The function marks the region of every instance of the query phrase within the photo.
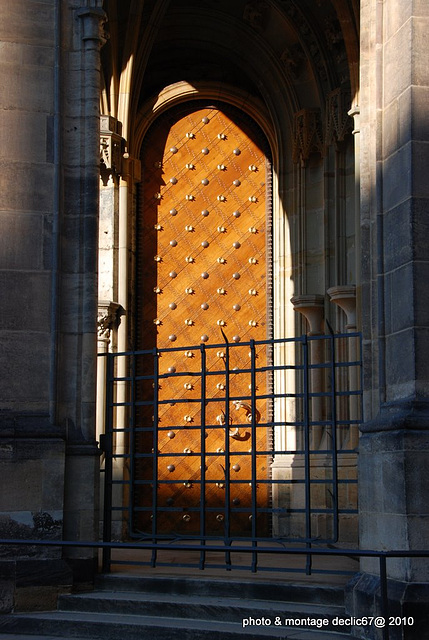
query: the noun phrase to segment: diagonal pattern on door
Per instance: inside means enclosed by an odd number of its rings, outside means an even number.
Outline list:
[[[240,343],[266,339],[270,284],[267,268],[267,236],[270,232],[266,193],[268,163],[256,131],[223,108],[207,107],[188,110],[161,118],[148,132],[142,152],[143,179],[138,227],[137,266],[137,347],[141,349],[178,347],[177,351],[162,352],[158,372],[164,376],[159,385],[157,497],[155,506],[150,480],[153,476],[153,460],[146,456],[153,446],[152,435],[142,432],[136,440],[136,455],[143,455],[136,469],[135,505],[140,511],[136,527],[141,531],[150,532],[152,509],[157,508],[157,530],[161,533],[174,532],[185,535],[200,531],[201,467],[205,467],[205,531],[211,535],[222,535],[225,516],[225,495],[229,495],[231,513],[230,526],[235,535],[247,535],[251,527],[251,489],[256,486],[259,534],[266,535],[268,518],[264,512],[269,506],[269,432],[264,423],[269,421],[269,401],[265,398],[257,399],[258,421],[257,440],[256,477],[252,476],[249,412],[251,377],[249,371],[234,375],[234,371],[250,368],[250,348]],[[201,456],[201,377],[197,375],[201,370],[200,350],[178,348],[202,343],[208,345],[224,342],[222,331],[233,345],[230,350],[230,430],[225,429],[225,349],[206,349],[207,382],[204,392],[207,399],[204,420],[205,455]],[[256,376],[256,394],[263,397],[269,390],[265,371]],[[225,438],[229,440],[230,488],[225,492]],[[148,381],[142,381],[138,393],[143,400],[153,392]],[[268,355],[263,345],[257,349],[257,367],[263,367]],[[141,426],[153,419],[152,411],[141,409],[138,420]],[[153,364],[149,362],[139,373],[151,373]]]

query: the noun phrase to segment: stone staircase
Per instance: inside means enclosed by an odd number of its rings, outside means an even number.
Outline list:
[[[0,640],[74,639],[101,640],[254,640],[262,638],[305,640],[351,640],[351,636],[331,622],[337,617],[345,617],[342,587],[227,580],[220,579],[173,577],[145,577],[115,574],[100,576],[92,592],[60,596],[57,612],[45,612],[8,614],[0,618]],[[321,628],[316,627],[324,620],[328,621]]]

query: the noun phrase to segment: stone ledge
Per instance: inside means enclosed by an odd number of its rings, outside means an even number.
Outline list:
[[[360,427],[361,433],[367,433],[385,431],[393,431],[402,429],[409,430],[429,430],[429,400],[410,400],[407,401],[387,403],[382,406],[379,413],[373,420],[363,423]]]

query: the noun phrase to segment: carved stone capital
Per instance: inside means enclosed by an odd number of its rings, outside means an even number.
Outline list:
[[[343,286],[338,286],[332,287],[326,291],[330,297],[331,302],[335,303],[343,310],[347,318],[346,330],[356,330],[356,289],[355,285],[345,285]]]
[[[337,142],[343,141],[346,135],[352,131],[353,126],[353,122],[349,115],[350,99],[349,92],[341,88],[337,88],[327,96],[326,105],[326,113],[325,142],[327,146]]]
[[[82,19],[83,25],[83,30],[82,39],[85,41],[91,40],[98,41],[100,45],[105,44],[107,37],[104,28],[108,17],[102,7],[102,0],[87,0],[84,6],[77,10],[78,17]]]
[[[122,123],[110,116],[103,114],[100,118],[100,174],[104,185],[107,185],[110,176],[114,177],[121,176],[123,160],[122,156],[123,140],[121,136],[122,130]]]
[[[357,104],[348,111],[348,115],[352,118],[353,118],[354,124],[354,128],[352,132],[353,136],[360,133],[360,108]]]
[[[104,340],[109,341],[112,329],[117,328],[119,322],[119,318],[123,310],[120,304],[112,301],[99,301],[98,306],[97,322],[98,336],[99,340]]]
[[[319,153],[324,157],[325,148],[323,138],[323,130],[320,111],[319,109],[304,109],[294,114],[294,140],[292,157],[294,163],[303,162],[307,161],[312,153]]]
[[[309,294],[291,297],[291,301],[294,307],[294,310],[302,314],[306,319],[309,325],[310,330],[309,335],[319,335],[323,333],[324,301],[324,296],[317,294]]]

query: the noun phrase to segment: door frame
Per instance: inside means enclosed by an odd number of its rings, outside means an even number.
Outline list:
[[[159,115],[146,130],[145,138],[154,134],[153,126],[157,132],[165,132],[166,139],[170,127],[174,127],[188,115],[203,110],[217,110],[239,129],[245,137],[251,138],[253,145],[258,147],[263,156],[265,164],[263,210],[265,231],[264,236],[265,271],[264,336],[259,336],[257,340],[273,340],[273,280],[272,257],[272,162],[270,145],[263,130],[248,114],[236,107],[218,100],[199,99],[183,102],[172,106]],[[145,156],[141,152],[140,156],[143,180],[137,201],[135,230],[136,228],[135,277],[133,287],[135,292],[134,299],[136,307],[134,317],[134,334],[136,342],[134,346],[138,351],[150,349],[152,345],[138,341],[140,333],[138,323],[145,319],[140,316],[141,294],[138,289],[139,275],[139,267],[142,263],[139,253],[142,241],[141,226],[145,227],[147,223],[142,217],[147,207],[153,204],[153,198],[149,196],[149,201],[145,204],[144,197],[146,175]],[[265,421],[271,423],[273,419],[273,374],[271,370],[266,372],[267,380],[266,392],[271,398],[266,400]],[[266,450],[272,450],[274,441],[272,426],[266,428]],[[273,359],[273,344],[267,346],[266,366],[271,368]],[[267,498],[270,505],[272,501],[272,489],[270,484],[267,484]],[[270,479],[272,474],[271,461],[267,464],[266,479]],[[154,171],[150,162],[146,170],[149,175]],[[161,347],[161,352],[168,356],[169,350]],[[148,226],[152,228],[152,222],[160,222],[155,218]],[[151,330],[146,327],[142,335]],[[156,192],[158,185],[151,185]],[[149,285],[148,292],[152,289],[153,283]],[[223,341],[220,336],[215,342]],[[163,480],[159,478],[159,483],[163,484]],[[149,144],[149,150],[154,146]]]
[[[240,110],[254,121],[265,135],[271,154],[271,208],[272,212],[271,233],[271,265],[273,276],[271,333],[274,340],[298,336],[296,314],[290,300],[295,295],[292,251],[291,248],[292,236],[286,208],[286,199],[289,185],[295,187],[298,179],[296,167],[288,166],[293,142],[293,126],[292,109],[286,113],[286,127],[277,122],[279,116],[277,105],[272,105],[272,114],[262,101],[235,87],[222,83],[193,82],[192,84],[183,81],[168,86],[155,96],[145,102],[137,115],[134,136],[134,157],[140,157],[141,149],[146,133],[154,121],[166,111],[182,103],[197,100],[225,103]],[[275,449],[286,448],[287,443],[296,440],[294,431],[283,426],[276,426],[273,435]],[[284,365],[296,357],[288,347],[274,350],[274,365]],[[284,402],[278,402],[274,404],[275,423],[287,422],[289,406]],[[273,384],[281,388],[285,385],[284,375],[278,371],[274,373]],[[130,245],[135,247],[135,237]]]

